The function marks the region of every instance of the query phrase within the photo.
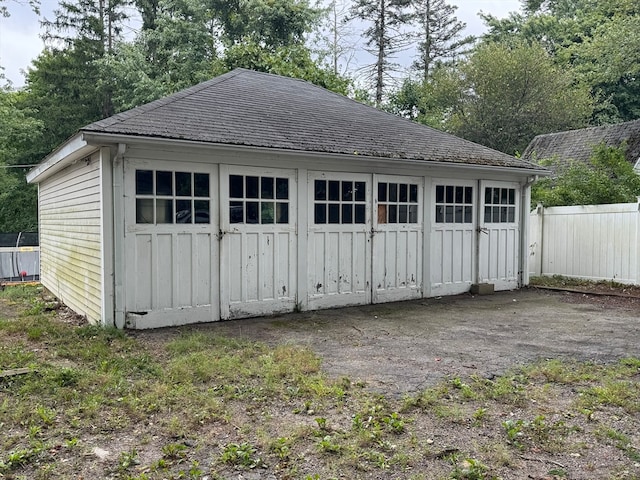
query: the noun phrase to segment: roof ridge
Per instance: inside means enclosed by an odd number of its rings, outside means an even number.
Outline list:
[[[633,123],[640,123],[640,119],[636,119],[628,121],[610,124],[599,125],[583,127],[584,128],[578,128],[556,132],[552,132],[544,134],[539,134],[535,136],[533,140],[537,138],[556,136],[564,135],[569,134],[576,132],[587,131],[594,131],[600,129],[604,130],[611,129],[618,127],[626,126]]]

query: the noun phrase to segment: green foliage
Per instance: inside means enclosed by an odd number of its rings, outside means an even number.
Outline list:
[[[640,114],[640,63],[638,57],[640,50],[640,8],[637,2],[626,0],[602,0],[550,1],[532,0],[524,3],[523,13],[513,13],[502,20],[488,15],[482,16],[489,28],[485,41],[506,44],[524,42],[541,45],[552,57],[556,66],[561,69],[573,67],[576,81],[588,84],[598,101],[592,121],[596,123],[612,123],[636,119]]]
[[[633,167],[625,158],[625,147],[618,148],[599,145],[594,148],[593,154],[588,164],[573,162],[565,166],[552,159],[542,163],[547,165],[556,170],[556,176],[539,180],[532,188],[532,204],[540,203],[547,207],[554,206],[601,204],[634,202],[640,194],[640,177],[634,172]]]
[[[221,455],[220,458],[223,463],[226,463],[240,467],[249,468],[254,468],[262,465],[263,461],[257,454],[257,448],[246,442],[241,443],[230,443],[225,446]]]
[[[509,154],[524,150],[532,138],[538,134],[584,127],[593,107],[588,87],[577,85],[574,76],[569,68],[557,68],[548,54],[540,46],[521,44],[512,47],[501,44],[485,44],[476,50],[470,58],[460,69],[464,93],[450,121],[450,130],[462,137]]]

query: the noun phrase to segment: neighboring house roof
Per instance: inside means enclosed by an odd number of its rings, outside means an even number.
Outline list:
[[[426,126],[421,125],[357,102],[302,80],[251,71],[243,69],[238,69],[167,97],[83,127],[79,132],[187,140],[216,144],[359,156],[506,167],[538,171],[545,171],[541,167]]]
[[[524,160],[536,163],[542,160],[555,158],[560,164],[567,163],[572,160],[587,163],[593,152],[593,148],[602,143],[611,147],[618,147],[625,143],[627,144],[626,156],[631,165],[636,165],[640,157],[640,120],[629,121],[629,122],[554,133],[536,136],[527,147],[522,156]]]

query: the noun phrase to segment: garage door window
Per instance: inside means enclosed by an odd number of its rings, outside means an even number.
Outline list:
[[[485,198],[484,219],[485,223],[515,223],[515,188],[505,188],[485,187]]]
[[[390,223],[411,224],[418,223],[418,185],[413,184],[378,182],[378,224],[385,224]]]
[[[136,224],[210,224],[210,181],[209,174],[205,173],[144,170],[136,170]]]
[[[321,180],[315,180],[314,185],[314,224],[364,224],[366,220],[366,183],[357,181]]]
[[[436,190],[435,215],[436,219],[436,223],[472,223],[473,219],[473,188],[469,186],[443,185],[437,185]]]
[[[289,224],[289,179],[263,176],[229,175],[229,193],[230,197],[229,208],[230,223],[235,224]]]

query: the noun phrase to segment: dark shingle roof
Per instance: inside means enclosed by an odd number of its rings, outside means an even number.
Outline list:
[[[587,163],[593,152],[593,148],[602,143],[608,146],[617,147],[626,142],[627,146],[626,157],[630,163],[635,164],[640,156],[640,119],[618,124],[595,127],[536,136],[527,147],[522,156],[523,159],[532,162],[538,162],[542,160],[556,158],[560,164],[565,164],[573,160]]]
[[[354,154],[365,156],[510,167],[540,170],[538,166],[485,147],[375,109],[301,80],[239,69],[164,98],[86,126],[80,131],[186,140],[210,143],[338,154]]]

